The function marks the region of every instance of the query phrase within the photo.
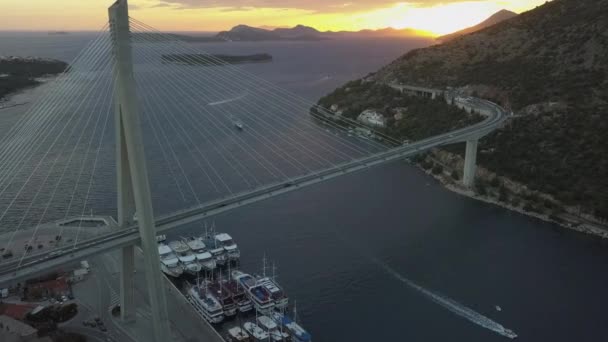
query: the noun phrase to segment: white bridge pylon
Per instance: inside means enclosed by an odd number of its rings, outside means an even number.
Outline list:
[[[151,194],[146,165],[140,115],[138,107],[132,60],[131,39],[127,0],[117,0],[109,9],[110,27],[116,65],[117,86],[115,95],[117,99],[115,120],[116,134],[116,142],[118,201],[118,222],[121,228],[126,228],[137,209],[140,236],[143,253],[149,300],[151,307],[153,336],[157,342],[170,342],[170,328],[162,275],[159,265],[159,256],[156,241],[156,233]],[[134,286],[133,282],[134,264],[134,246],[129,246],[122,249],[121,278],[121,313],[124,320],[134,320]]]

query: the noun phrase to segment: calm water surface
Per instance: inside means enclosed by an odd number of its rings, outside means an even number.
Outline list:
[[[404,284],[375,263],[374,258],[389,266],[401,275],[432,291],[465,305],[515,331],[521,341],[608,341],[605,308],[608,301],[608,251],[606,242],[561,229],[546,223],[450,193],[416,169],[404,163],[394,164],[341,178],[224,214],[215,218],[218,229],[230,232],[241,246],[245,270],[259,270],[264,253],[277,263],[279,280],[292,298],[297,300],[301,320],[314,336],[315,341],[501,341],[505,338],[455,315]],[[373,41],[214,44],[202,45],[205,50],[217,53],[271,53],[274,57],[274,63],[243,66],[248,70],[313,101],[345,82],[371,73],[409,49],[426,45],[424,41],[377,40]],[[31,33],[0,33],[0,55],[29,55],[71,60],[90,38],[88,34],[61,36]],[[25,108],[0,111],[0,129],[5,133]],[[96,199],[106,213],[113,214],[114,193],[109,190],[96,193]],[[173,197],[155,193],[155,206],[161,210],[175,205]],[[45,86],[16,96],[14,101],[35,99]],[[176,230],[175,236],[201,232],[201,223]],[[152,176],[158,191],[170,190],[161,173]],[[110,143],[105,159],[111,164],[112,152]],[[111,186],[113,175],[110,170],[106,176]],[[502,312],[494,310],[500,304]]]

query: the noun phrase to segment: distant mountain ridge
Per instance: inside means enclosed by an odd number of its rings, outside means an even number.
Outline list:
[[[227,41],[263,41],[296,40],[307,41],[334,39],[339,38],[357,38],[380,37],[402,37],[406,38],[411,37],[421,37],[414,29],[398,29],[388,28],[377,30],[345,31],[340,31],[336,32],[330,31],[323,32],[311,27],[302,25],[298,25],[292,28],[282,28],[268,29],[253,27],[245,25],[238,25],[227,31],[223,31],[217,34],[214,38]]]
[[[499,23],[517,16],[517,13],[506,10],[501,10],[482,22],[476,25],[447,35],[441,36],[435,39],[441,42],[447,42],[454,39],[471,33],[476,32],[488,27],[495,25]]]

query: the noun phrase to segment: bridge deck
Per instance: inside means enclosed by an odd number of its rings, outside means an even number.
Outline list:
[[[474,138],[480,138],[501,126],[507,118],[507,114],[501,107],[488,101],[476,99],[474,104],[482,109],[493,114],[480,123],[400,147],[318,172],[262,187],[248,192],[217,200],[161,217],[156,220],[157,231],[160,233],[182,225],[203,219],[249,204],[253,203],[338,177],[401,159],[411,157],[439,146],[465,141]],[[139,244],[140,240],[137,226],[132,226],[122,230],[115,230],[110,233],[88,239],[71,246],[58,248],[52,251],[35,254],[26,257],[20,262],[9,262],[0,264],[0,285],[11,284],[72,263],[76,261],[125,246]],[[109,226],[108,231],[113,231]]]

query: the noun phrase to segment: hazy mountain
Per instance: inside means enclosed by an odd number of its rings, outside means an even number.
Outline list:
[[[346,38],[393,37],[419,37],[415,30],[409,29],[402,29],[400,30],[389,28],[378,30],[365,30],[353,32],[349,31],[343,31],[335,32],[331,31],[321,32],[314,28],[302,25],[298,25],[292,28],[281,28],[269,29],[259,28],[243,25],[239,25],[228,31],[220,32],[215,38],[224,40],[235,41],[260,41],[283,40],[320,40]]]
[[[517,13],[512,12],[507,10],[501,10],[490,17],[484,21],[476,25],[453,33],[436,38],[439,42],[446,42],[464,35],[472,33],[494,25],[517,16]]]
[[[516,115],[504,128],[481,140],[479,160],[484,167],[508,178],[526,184],[528,188],[550,194],[566,205],[581,205],[592,213],[608,219],[608,147],[606,137],[608,130],[608,41],[608,0],[554,0],[516,17],[446,43],[412,51],[401,57],[369,78],[379,83],[397,82],[441,88],[454,87],[466,92],[491,99],[514,111]]]

